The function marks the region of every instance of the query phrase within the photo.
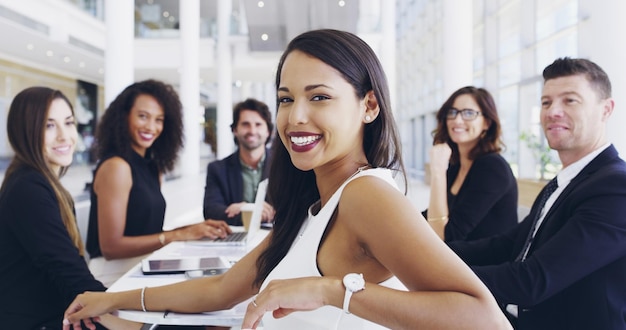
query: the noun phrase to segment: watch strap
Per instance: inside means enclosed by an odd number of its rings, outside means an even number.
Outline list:
[[[347,289],[346,288],[345,292],[343,304],[343,311],[347,314],[351,314],[349,310],[349,306],[351,298],[351,297],[353,293],[351,290]]]

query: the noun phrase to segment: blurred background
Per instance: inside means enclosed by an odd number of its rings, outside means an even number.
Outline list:
[[[247,97],[255,97],[269,104],[275,111],[274,75],[279,56],[291,38],[304,31],[319,28],[333,28],[354,32],[368,42],[377,53],[385,68],[391,88],[394,114],[400,128],[404,156],[409,175],[419,181],[428,175],[428,151],[432,142],[431,133],[436,124],[435,113],[451,92],[465,85],[483,86],[495,96],[502,122],[506,150],[504,154],[518,178],[539,179],[552,177],[558,169],[556,155],[547,150],[539,125],[539,110],[543,68],[559,56],[588,58],[604,68],[612,79],[616,108],[609,125],[609,138],[622,153],[626,153],[626,136],[619,130],[626,119],[621,103],[626,86],[626,44],[618,31],[625,31],[626,0],[396,0],[142,0],[128,1],[106,0],[0,0],[0,170],[12,156],[5,132],[7,108],[15,94],[28,86],[44,85],[62,90],[74,102],[81,140],[75,163],[89,166],[95,162],[89,151],[98,119],[110,101],[125,87],[135,81],[151,78],[162,80],[176,86],[185,107],[186,146],[173,176],[197,175],[210,160],[226,156],[234,150],[230,128],[232,104]]]

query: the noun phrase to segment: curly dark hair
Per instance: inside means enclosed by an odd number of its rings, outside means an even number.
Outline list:
[[[369,91],[373,91],[379,106],[379,113],[375,120],[364,126],[362,146],[369,164],[375,168],[386,168],[400,171],[406,180],[398,133],[391,109],[389,89],[384,71],[376,55],[369,45],[357,36],[349,32],[330,29],[321,29],[306,32],[293,39],[288,45],[279,62],[276,74],[276,90],[280,88],[282,68],[287,56],[294,51],[299,51],[318,59],[338,71],[353,88],[356,98],[363,99]],[[306,218],[308,207],[320,198],[314,171],[302,171],[295,167],[283,143],[273,143],[272,148],[272,161],[270,167],[268,190],[269,199],[275,208],[275,223],[268,248],[263,252],[257,261],[258,272],[254,285],[259,285],[286,254]]]
[[[452,106],[457,97],[467,94],[471,96],[479,106],[481,114],[489,124],[488,128],[482,135],[476,146],[470,151],[469,158],[473,160],[482,155],[495,152],[501,152],[505,145],[501,139],[501,127],[495,102],[491,94],[485,89],[472,86],[465,86],[454,92],[443,104],[438,111],[436,116],[438,121],[437,128],[432,132],[433,138],[433,144],[443,143],[447,143],[452,150],[450,163],[455,164],[459,162],[459,153],[457,144],[451,140],[448,132],[447,121],[447,112]]]
[[[95,146],[97,158],[102,159],[113,154],[128,158],[134,152],[130,144],[129,122],[128,117],[138,95],[148,95],[154,97],[163,109],[165,115],[162,132],[147,151],[145,156],[151,158],[155,163],[160,173],[173,170],[179,151],[183,146],[184,139],[183,132],[182,105],[177,93],[171,85],[155,80],[151,79],[134,83],[122,91],[109,106],[99,122],[95,136]]]

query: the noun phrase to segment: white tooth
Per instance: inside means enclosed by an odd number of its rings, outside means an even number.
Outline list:
[[[320,138],[316,136],[304,136],[302,137],[291,137],[291,139],[292,143],[293,143],[300,146],[312,143]]]

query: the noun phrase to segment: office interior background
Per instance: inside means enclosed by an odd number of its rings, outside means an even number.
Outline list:
[[[91,164],[95,161],[89,152],[97,122],[111,100],[125,87],[135,81],[151,78],[159,79],[174,85],[178,90],[185,109],[186,144],[175,172],[179,175],[203,171],[203,162],[230,154],[234,149],[230,128],[232,104],[246,97],[254,97],[268,103],[275,112],[274,75],[279,56],[290,39],[304,31],[317,28],[336,28],[356,33],[369,43],[381,59],[390,82],[394,114],[400,129],[405,164],[410,177],[421,178],[427,175],[428,151],[432,142],[431,132],[436,126],[435,112],[453,91],[465,85],[484,87],[494,95],[499,110],[506,149],[503,153],[519,178],[548,178],[558,171],[559,160],[554,152],[547,151],[539,123],[542,69],[559,56],[588,58],[605,69],[612,81],[616,107],[608,126],[608,137],[622,154],[626,155],[626,138],[621,128],[626,119],[623,94],[626,88],[626,45],[618,31],[626,31],[626,1],[618,0],[193,0],[0,0],[0,135],[0,169],[12,155],[5,131],[8,107],[15,94],[31,85],[44,85],[61,90],[73,100],[81,138],[75,163]]]

